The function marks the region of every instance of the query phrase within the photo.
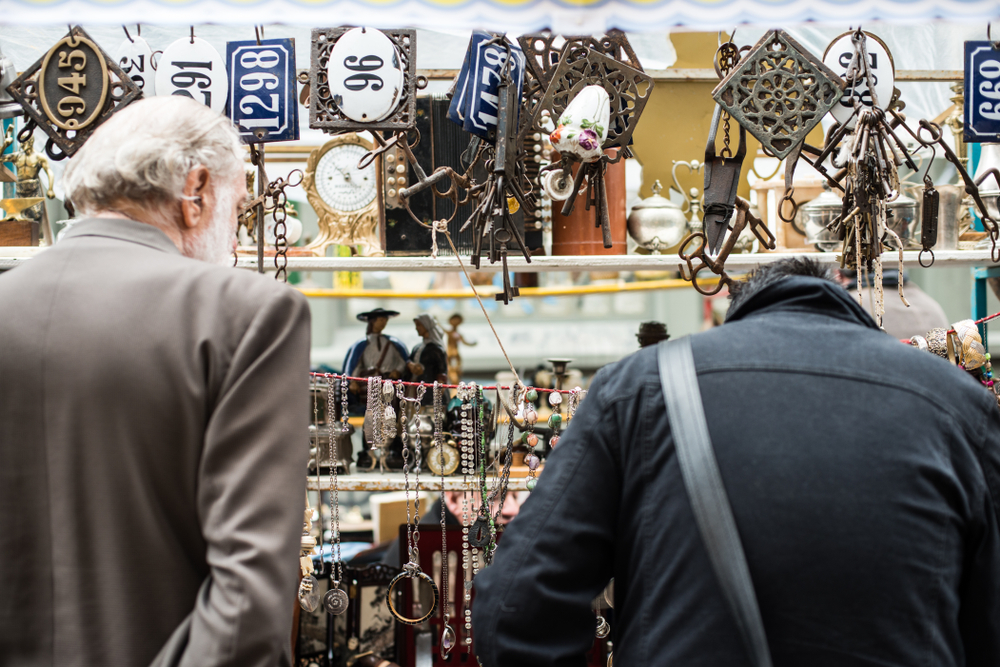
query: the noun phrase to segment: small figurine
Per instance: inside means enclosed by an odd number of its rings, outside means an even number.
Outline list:
[[[399,316],[398,312],[377,308],[371,311],[358,314],[357,319],[367,323],[366,337],[352,345],[345,358],[343,369],[345,373],[354,377],[381,377],[385,379],[401,379],[407,369],[408,351],[404,343],[396,338],[382,333],[390,317]],[[398,417],[391,430],[393,434],[379,452],[379,463],[390,468],[401,468],[403,463],[402,454],[403,443],[398,433]],[[367,386],[352,380],[349,384],[349,413],[354,414],[365,414],[367,410]],[[359,452],[356,461],[358,469],[373,469],[376,461],[367,448]],[[366,417],[364,429],[366,442],[371,442],[371,427]],[[391,402],[395,416],[400,414],[398,399],[393,398]]]
[[[47,159],[41,154],[33,150],[34,136],[30,136],[21,143],[21,150],[3,156],[2,161],[13,163],[17,170],[16,194],[18,198],[33,198],[46,196],[50,199],[54,198],[54,178]],[[52,239],[43,204],[38,204],[24,210],[24,218],[42,224],[44,232],[51,245]],[[0,148],[0,153],[6,150],[14,141],[13,130],[13,124],[8,129]],[[44,171],[48,179],[48,189],[44,192],[39,177],[39,171]]]
[[[448,355],[444,346],[445,333],[438,321],[432,315],[425,313],[414,319],[416,331],[422,338],[422,342],[413,348],[407,367],[412,381],[431,383],[436,382],[446,383],[448,378]],[[423,401],[424,406],[433,404],[433,393],[429,391],[425,395]]]
[[[467,341],[457,329],[463,323],[464,319],[461,314],[455,313],[449,319],[451,328],[447,333],[447,351],[448,383],[456,385],[461,381],[462,373],[462,362],[459,350],[459,342],[468,346],[473,346],[477,345],[477,341]]]
[[[651,346],[670,338],[665,324],[660,322],[652,321],[640,323],[639,331],[636,336],[639,342],[640,348]]]
[[[367,323],[366,337],[352,345],[345,358],[343,372],[355,377],[367,377],[378,376],[390,379],[400,379],[404,373],[409,355],[405,344],[397,338],[382,333],[387,324],[389,318],[400,315],[397,311],[391,311],[380,308],[358,314],[356,319]],[[353,393],[358,393],[360,389],[359,383],[352,381],[350,389]]]

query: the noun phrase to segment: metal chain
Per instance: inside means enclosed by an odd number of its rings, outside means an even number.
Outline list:
[[[318,381],[314,377],[312,386],[313,410],[313,431],[311,435],[310,449],[315,451],[314,458],[316,469],[316,485],[318,496],[317,508],[318,518],[319,553],[322,559],[323,547],[323,525],[321,509],[322,505],[321,475],[320,466],[320,443],[318,425],[318,399],[319,385]],[[329,414],[326,419],[329,421]]]
[[[452,641],[447,635],[449,631],[454,632],[450,627],[449,569],[447,545],[447,511],[445,497],[445,471],[444,442],[442,430],[443,424],[443,390],[439,382],[435,380],[433,388],[433,403],[432,414],[434,447],[437,448],[440,458],[440,497],[441,557],[441,593],[442,615],[442,635],[440,645],[440,653],[443,658],[447,656],[453,646],[445,644]]]
[[[340,521],[339,512],[339,482],[338,478],[339,458],[339,439],[333,416],[335,407],[335,384],[332,380],[327,383],[327,412],[329,464],[331,468],[329,480],[330,520],[331,541],[334,579],[332,586],[337,589],[341,581],[342,575],[341,542],[339,528]]]
[[[424,396],[426,389],[423,385],[417,387],[416,398],[410,398],[406,396],[404,384],[400,383],[395,384],[396,395],[400,400],[400,435],[403,446],[402,450],[407,519],[407,546],[409,557],[408,566],[418,565],[419,559],[419,528],[417,524],[419,517],[419,469],[420,447],[419,430],[414,447],[414,478],[415,488],[414,513],[412,521],[410,516],[409,487],[410,455],[408,444],[410,436],[407,426],[407,403],[416,403],[418,407]],[[419,429],[419,413],[415,422]]]
[[[716,54],[717,62],[717,69],[721,78],[725,78],[736,65],[739,59],[739,48],[730,40],[720,46]],[[730,122],[731,118],[728,112],[723,110],[722,116],[724,137],[724,144],[720,156],[727,158],[732,158],[732,153],[730,143]]]

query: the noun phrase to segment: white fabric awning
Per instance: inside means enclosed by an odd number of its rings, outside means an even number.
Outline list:
[[[16,25],[89,24],[166,24],[213,23],[226,24],[371,25],[377,27],[406,27],[459,29],[482,28],[500,31],[524,32],[548,28],[563,34],[597,33],[613,28],[639,32],[677,28],[719,30],[746,23],[768,27],[784,27],[811,22],[857,25],[877,21],[896,23],[926,22],[937,19],[966,23],[1000,19],[999,0],[518,0],[0,0],[0,24]]]

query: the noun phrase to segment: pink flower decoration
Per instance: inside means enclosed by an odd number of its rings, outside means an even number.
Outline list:
[[[597,135],[592,129],[582,129],[578,139],[580,146],[586,150],[595,150],[598,146]]]

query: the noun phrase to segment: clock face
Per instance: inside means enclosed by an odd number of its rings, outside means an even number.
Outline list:
[[[331,148],[321,157],[316,166],[315,179],[317,193],[330,208],[339,211],[349,212],[363,209],[374,200],[377,192],[376,169],[377,160],[364,169],[358,169],[358,162],[368,151],[365,147],[357,144],[343,144]]]
[[[458,452],[456,448],[447,444],[442,445],[434,445],[426,455],[426,459],[429,469],[436,475],[451,475],[458,468],[459,460]],[[442,470],[442,451],[444,465]]]

